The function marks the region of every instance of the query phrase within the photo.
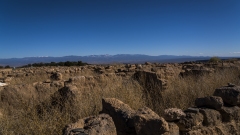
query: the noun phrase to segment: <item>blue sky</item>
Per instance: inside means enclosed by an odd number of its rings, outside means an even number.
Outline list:
[[[49,0],[0,0],[0,58],[26,57],[37,56],[44,56],[89,55],[108,54],[112,55],[117,54],[136,54],[159,55],[171,55],[214,56],[240,56],[240,0],[144,0]]]

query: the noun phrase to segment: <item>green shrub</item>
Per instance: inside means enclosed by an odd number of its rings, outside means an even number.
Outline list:
[[[210,58],[209,62],[213,63],[217,63],[221,61],[222,60],[218,57],[214,56],[215,57]]]

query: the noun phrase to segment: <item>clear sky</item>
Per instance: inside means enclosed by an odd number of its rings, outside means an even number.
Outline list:
[[[0,0],[0,58],[24,57],[37,56],[56,56],[77,55],[81,56],[90,55],[108,54],[112,55],[117,54],[136,54],[159,55],[171,55],[214,56],[240,56],[240,0]]]

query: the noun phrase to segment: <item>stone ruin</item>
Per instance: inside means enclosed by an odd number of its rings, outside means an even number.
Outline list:
[[[183,111],[181,109],[173,108],[166,109],[162,118],[149,108],[148,107],[144,107],[134,111],[131,107],[119,100],[114,98],[104,98],[102,101],[102,110],[98,116],[92,116],[78,120],[77,122],[67,125],[63,130],[63,135],[231,135],[240,135],[240,86],[236,86],[233,84],[229,84],[226,86],[222,87],[215,90],[213,96],[203,97],[195,99],[195,106],[187,109]]]

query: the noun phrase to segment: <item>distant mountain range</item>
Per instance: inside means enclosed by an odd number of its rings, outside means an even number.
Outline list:
[[[16,67],[34,63],[38,63],[42,62],[45,63],[56,62],[75,61],[79,61],[86,62],[90,64],[103,64],[122,63],[139,63],[150,62],[169,63],[179,63],[189,61],[205,60],[209,60],[211,58],[207,56],[185,56],[165,55],[153,56],[138,54],[118,54],[116,55],[99,55],[79,56],[74,56],[54,57],[32,57],[18,58],[0,59],[0,65],[3,66],[9,65],[10,66],[14,66]],[[231,57],[221,57],[219,58],[226,59]]]

